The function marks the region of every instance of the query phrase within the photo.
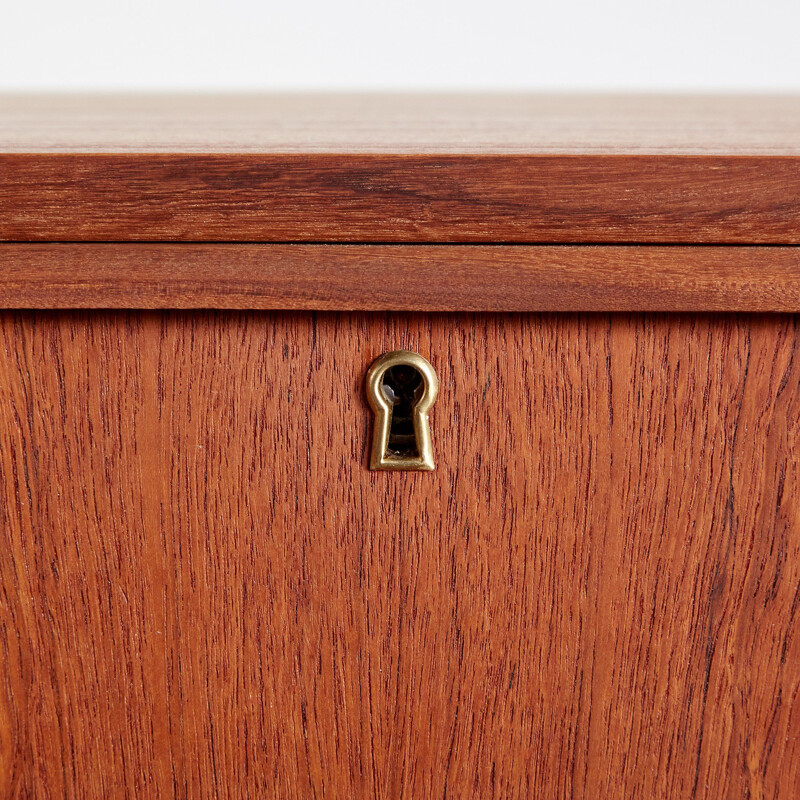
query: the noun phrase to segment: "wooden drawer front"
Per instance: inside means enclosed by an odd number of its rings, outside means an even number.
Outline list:
[[[792,797],[800,781],[800,332],[793,316],[426,315],[193,312],[5,312],[0,319],[0,774],[4,796],[199,797]],[[432,474],[368,472],[370,417],[362,387],[367,367],[382,351],[413,348],[433,361],[442,385],[431,419],[437,470]]]

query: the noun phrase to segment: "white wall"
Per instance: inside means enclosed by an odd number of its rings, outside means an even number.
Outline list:
[[[484,0],[282,0],[123,0],[0,0],[0,90],[15,89],[455,89],[800,90],[800,0],[594,0]]]

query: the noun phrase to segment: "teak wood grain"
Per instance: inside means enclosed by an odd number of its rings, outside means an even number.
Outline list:
[[[0,241],[166,241],[516,243],[800,244],[800,156],[792,156],[496,155],[489,152],[483,155],[179,154],[0,154]]]
[[[546,798],[794,798],[800,781],[800,333],[796,316],[573,316],[220,313],[5,312],[0,319],[0,783],[7,797]],[[432,417],[436,473],[370,473],[366,468],[370,419],[363,392],[365,369],[379,353],[401,346],[417,350],[431,359],[443,384]]]
[[[723,155],[800,156],[800,99],[797,95],[545,94],[493,92],[489,94],[388,93],[176,94],[80,94],[0,93],[0,152],[101,153],[228,153],[449,154],[453,153],[558,154]]]
[[[486,246],[310,245],[240,245],[129,244],[0,244],[0,308],[192,308],[461,311],[800,311],[800,247]]]
[[[800,244],[800,97],[426,96],[63,97],[0,95],[0,241],[201,241],[304,242]]]

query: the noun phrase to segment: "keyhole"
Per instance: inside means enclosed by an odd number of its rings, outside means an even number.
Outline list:
[[[413,366],[400,364],[386,370],[383,376],[381,388],[386,399],[392,407],[387,447],[387,451],[390,456],[404,458],[419,458],[419,451],[414,428],[413,409],[421,397],[424,389],[422,376]]]
[[[370,464],[372,470],[434,470],[434,463],[428,414],[438,392],[438,379],[432,365],[421,356],[409,351],[401,350],[384,354],[372,364],[367,377],[367,396],[375,417]]]

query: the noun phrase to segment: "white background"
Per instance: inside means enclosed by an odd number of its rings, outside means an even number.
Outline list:
[[[800,91],[800,0],[621,0],[599,1],[443,0],[261,0],[0,0],[0,90],[63,89],[74,90],[443,89],[747,90]]]

